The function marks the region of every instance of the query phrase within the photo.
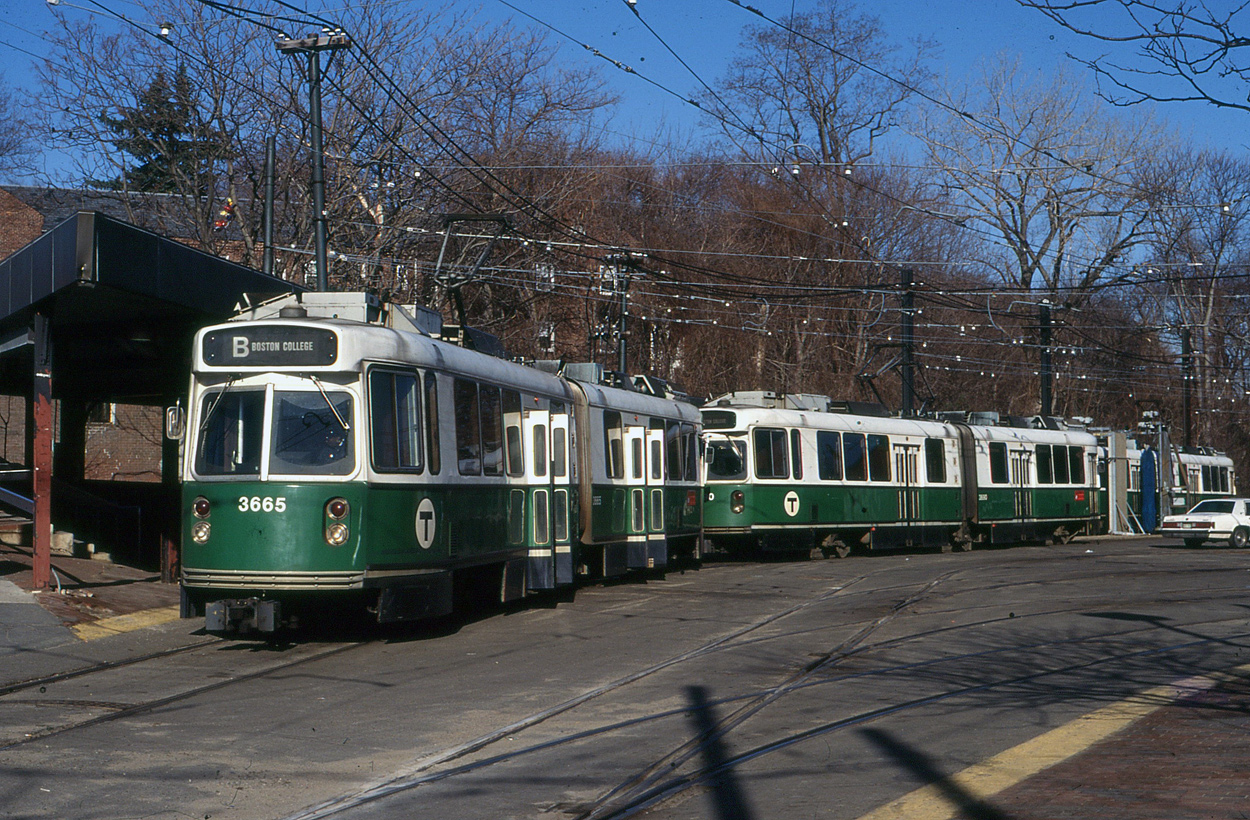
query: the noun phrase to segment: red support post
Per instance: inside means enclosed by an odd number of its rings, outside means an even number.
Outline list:
[[[53,442],[52,384],[50,332],[50,322],[44,314],[36,313],[33,324],[34,362],[32,393],[34,427],[32,461],[34,513],[33,518],[33,584],[36,590],[48,589],[51,581],[51,542],[52,538],[51,497]]]

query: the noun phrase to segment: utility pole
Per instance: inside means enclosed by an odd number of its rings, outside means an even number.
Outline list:
[[[1182,394],[1183,404],[1182,414],[1183,418],[1183,432],[1184,446],[1189,449],[1192,445],[1192,412],[1191,403],[1193,375],[1193,367],[1190,329],[1186,326],[1181,331],[1181,354],[1183,373],[1183,390]]]
[[[264,241],[263,272],[269,275],[273,275],[274,261],[274,250],[273,209],[275,178],[276,154],[276,138],[270,134],[266,139],[265,167],[264,171],[265,177],[264,226]]]
[[[914,322],[913,309],[914,305],[913,270],[903,268],[900,272],[900,282],[902,294],[901,301],[902,316],[901,321],[902,354],[901,365],[902,394],[901,399],[901,414],[904,418],[912,416],[914,411]]]
[[[618,331],[618,372],[624,377],[627,372],[627,330],[629,274],[623,271],[620,283],[620,297]]]
[[[609,266],[612,285],[609,294],[619,299],[616,327],[618,362],[617,372],[623,375],[627,372],[627,330],[628,308],[628,290],[631,277],[637,266],[636,260],[643,254],[621,252],[608,255],[605,259]]]
[[[1053,376],[1051,356],[1051,309],[1049,301],[1044,301],[1039,307],[1040,343],[1040,392],[1041,416],[1046,417],[1053,415],[1053,403],[1052,394]]]
[[[315,257],[317,276],[317,290],[323,292],[328,290],[327,235],[324,190],[324,155],[322,139],[320,52],[347,49],[351,44],[350,38],[341,31],[308,36],[302,39],[282,39],[277,41],[276,46],[279,51],[288,54],[307,54],[310,91],[310,111],[312,170],[311,188],[313,197],[315,240]]]

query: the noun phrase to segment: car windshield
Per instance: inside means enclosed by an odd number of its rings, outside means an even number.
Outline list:
[[[706,454],[707,474],[708,480],[738,480],[745,479],[747,474],[746,441],[723,438],[713,438],[708,440]]]
[[[1188,512],[1193,513],[1230,513],[1234,512],[1235,506],[1235,502],[1230,500],[1207,500],[1199,503]]]

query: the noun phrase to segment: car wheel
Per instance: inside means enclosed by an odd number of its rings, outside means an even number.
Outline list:
[[[1243,548],[1250,544],[1250,529],[1243,527],[1237,527],[1233,532],[1230,538],[1230,546],[1237,548]]]

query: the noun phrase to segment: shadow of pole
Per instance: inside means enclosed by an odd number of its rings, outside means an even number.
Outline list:
[[[706,771],[715,772],[707,781],[713,803],[714,815],[718,820],[752,820],[753,816],[749,803],[728,760],[728,755],[709,703],[705,686],[689,686],[687,692],[691,706],[690,713],[697,737],[703,739],[702,750]]]
[[[990,803],[966,790],[941,772],[930,758],[922,752],[896,739],[887,733],[876,729],[869,728],[860,730],[861,734],[902,766],[917,775],[921,781],[938,789],[957,811],[957,816],[971,820],[1010,820],[1010,816]]]

